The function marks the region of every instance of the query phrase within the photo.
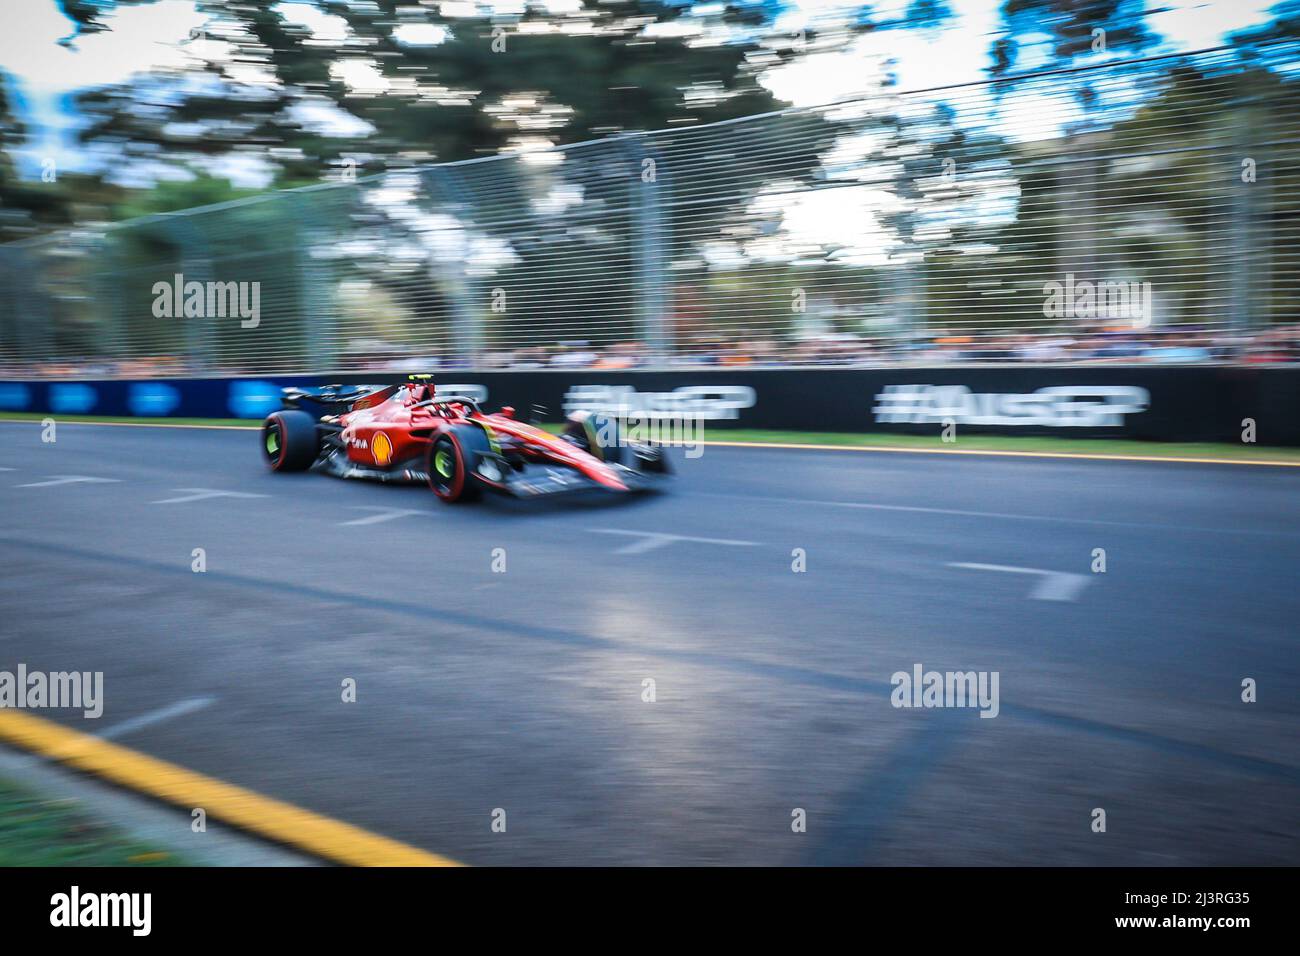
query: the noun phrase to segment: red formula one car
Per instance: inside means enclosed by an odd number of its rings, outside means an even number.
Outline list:
[[[412,376],[411,382],[389,385],[341,385],[284,389],[282,409],[266,417],[261,433],[264,459],[274,472],[315,470],[338,476],[408,483],[425,483],[445,502],[473,500],[486,490],[521,497],[594,489],[622,492],[646,490],[662,482],[670,471],[663,447],[627,444],[618,439],[617,422],[592,416],[575,416],[559,436],[516,419],[512,408],[486,414],[474,399],[461,395],[439,395],[429,376]]]

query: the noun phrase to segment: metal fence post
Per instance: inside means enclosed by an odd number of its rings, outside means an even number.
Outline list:
[[[652,361],[663,362],[672,350],[671,330],[666,319],[667,302],[665,277],[667,248],[665,244],[667,197],[670,188],[671,174],[661,152],[655,149],[646,136],[638,134],[625,137],[620,140],[633,163],[633,176],[630,188],[631,207],[634,211],[632,256],[634,265],[639,331]]]
[[[163,220],[166,233],[175,240],[180,250],[181,272],[185,283],[192,281],[207,282],[215,279],[213,267],[211,248],[208,238],[196,227],[193,216],[177,213],[168,213]],[[181,321],[183,325],[188,361],[192,371],[200,372],[208,369],[211,365],[212,351],[211,345],[212,319],[188,319],[183,316],[175,316],[172,321]]]
[[[1237,332],[1245,332],[1260,324],[1252,315],[1257,307],[1254,297],[1255,285],[1255,255],[1262,254],[1255,240],[1255,218],[1258,212],[1253,193],[1258,187],[1258,159],[1253,148],[1254,108],[1259,99],[1246,88],[1247,80],[1244,76],[1237,79],[1237,89],[1231,105],[1230,134],[1238,161],[1232,164],[1228,245],[1230,268],[1230,324]],[[1247,182],[1240,164],[1240,158],[1256,159],[1256,182]]]
[[[332,370],[338,353],[336,330],[337,322],[333,268],[322,261],[321,254],[328,241],[329,229],[322,222],[320,202],[315,193],[301,194],[287,193],[291,209],[295,217],[294,236],[297,304],[310,366],[320,370]]]
[[[472,367],[484,349],[484,334],[482,304],[478,296],[478,282],[469,275],[466,264],[463,260],[455,268],[433,269],[431,279],[439,281],[452,303],[452,316],[451,327],[453,346],[457,359],[466,367]],[[431,194],[441,197],[449,206],[467,200],[473,208],[479,205],[471,185],[457,167],[435,166],[422,170],[422,178]]]
[[[47,361],[53,357],[52,350],[54,317],[48,292],[42,285],[49,279],[48,265],[42,261],[41,248],[58,239],[40,239],[22,246],[20,256],[19,282],[21,290],[19,311],[20,315],[19,322],[24,334],[23,350],[27,361]]]
[[[123,340],[123,312],[118,282],[112,281],[116,274],[117,246],[111,232],[98,235],[96,256],[101,268],[90,277],[96,299],[102,310],[103,319],[98,328],[98,346],[105,359],[120,359]]]

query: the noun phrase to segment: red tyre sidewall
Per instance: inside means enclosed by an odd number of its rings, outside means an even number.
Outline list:
[[[466,479],[466,470],[463,449],[454,432],[448,431],[439,436],[430,447],[430,460],[428,464],[429,481],[433,491],[440,498],[449,502],[455,502],[461,497]],[[433,460],[438,442],[442,437],[446,437],[451,443],[455,453],[456,467],[456,473],[454,481],[445,495],[439,490],[434,477],[435,472]]]
[[[280,442],[280,448],[278,458],[273,462],[267,462],[272,471],[278,471],[283,464],[287,451],[288,444],[287,442],[285,425],[281,415],[277,413],[269,417],[268,422],[275,422],[279,430]]]

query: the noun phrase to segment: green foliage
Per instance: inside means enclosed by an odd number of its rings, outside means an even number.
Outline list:
[[[1143,21],[1150,12],[1144,0],[1003,0],[1002,19],[1008,34],[994,42],[992,52],[994,64],[990,71],[997,77],[1017,68],[1020,44],[1015,37],[1038,34],[1046,36],[1051,48],[1051,58],[1062,66],[1093,52],[1097,37],[1094,31],[1103,30],[1104,51],[1138,52],[1154,44],[1158,39]]]
[[[362,173],[404,166],[413,161],[456,160],[495,153],[539,132],[552,142],[575,142],[614,132],[660,128],[685,121],[706,122],[770,110],[778,106],[746,64],[757,39],[692,45],[677,37],[642,37],[645,24],[676,19],[681,9],[647,0],[592,3],[575,16],[553,16],[531,7],[525,17],[498,22],[485,19],[445,19],[415,0],[352,4],[323,0],[317,6],[347,22],[347,40],[324,43],[271,8],[226,0],[205,0],[200,8],[212,17],[202,35],[186,45],[195,62],[185,72],[135,77],[132,82],[83,94],[76,105],[91,121],[80,135],[85,145],[126,162],[167,162],[185,167],[231,151],[253,150],[272,163],[279,182],[320,180],[349,155]],[[303,108],[330,107],[370,126],[369,132],[347,137],[303,116]],[[415,46],[397,40],[397,25],[437,26],[449,31],[443,43]],[[387,90],[350,89],[339,76],[356,65],[377,72]],[[238,72],[252,65],[266,71],[277,81],[274,87],[243,85]],[[704,21],[707,28],[754,17],[749,7],[743,17],[733,7]],[[217,58],[206,51],[206,43],[231,45],[233,56]],[[534,101],[535,108],[517,105],[522,98]]]
[[[232,186],[228,180],[199,172],[193,179],[163,181],[146,191],[133,191],[126,193],[121,201],[114,204],[111,211],[112,219],[121,220],[217,204],[256,195],[263,190],[243,189]]]
[[[59,866],[74,867],[135,866],[170,866],[185,865],[185,861],[156,847],[146,845],[93,817],[72,801],[45,799],[0,778],[0,867]]]

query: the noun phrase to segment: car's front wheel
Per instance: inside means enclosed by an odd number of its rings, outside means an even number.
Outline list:
[[[450,503],[475,500],[481,496],[482,487],[472,475],[471,471],[477,452],[490,449],[481,429],[474,426],[450,428],[436,436],[429,449],[426,469],[430,487],[441,500]]]
[[[311,467],[318,457],[320,445],[315,420],[307,413],[295,410],[285,410],[271,414],[265,421],[262,430],[262,446],[264,459],[273,472],[293,472],[304,471]]]

